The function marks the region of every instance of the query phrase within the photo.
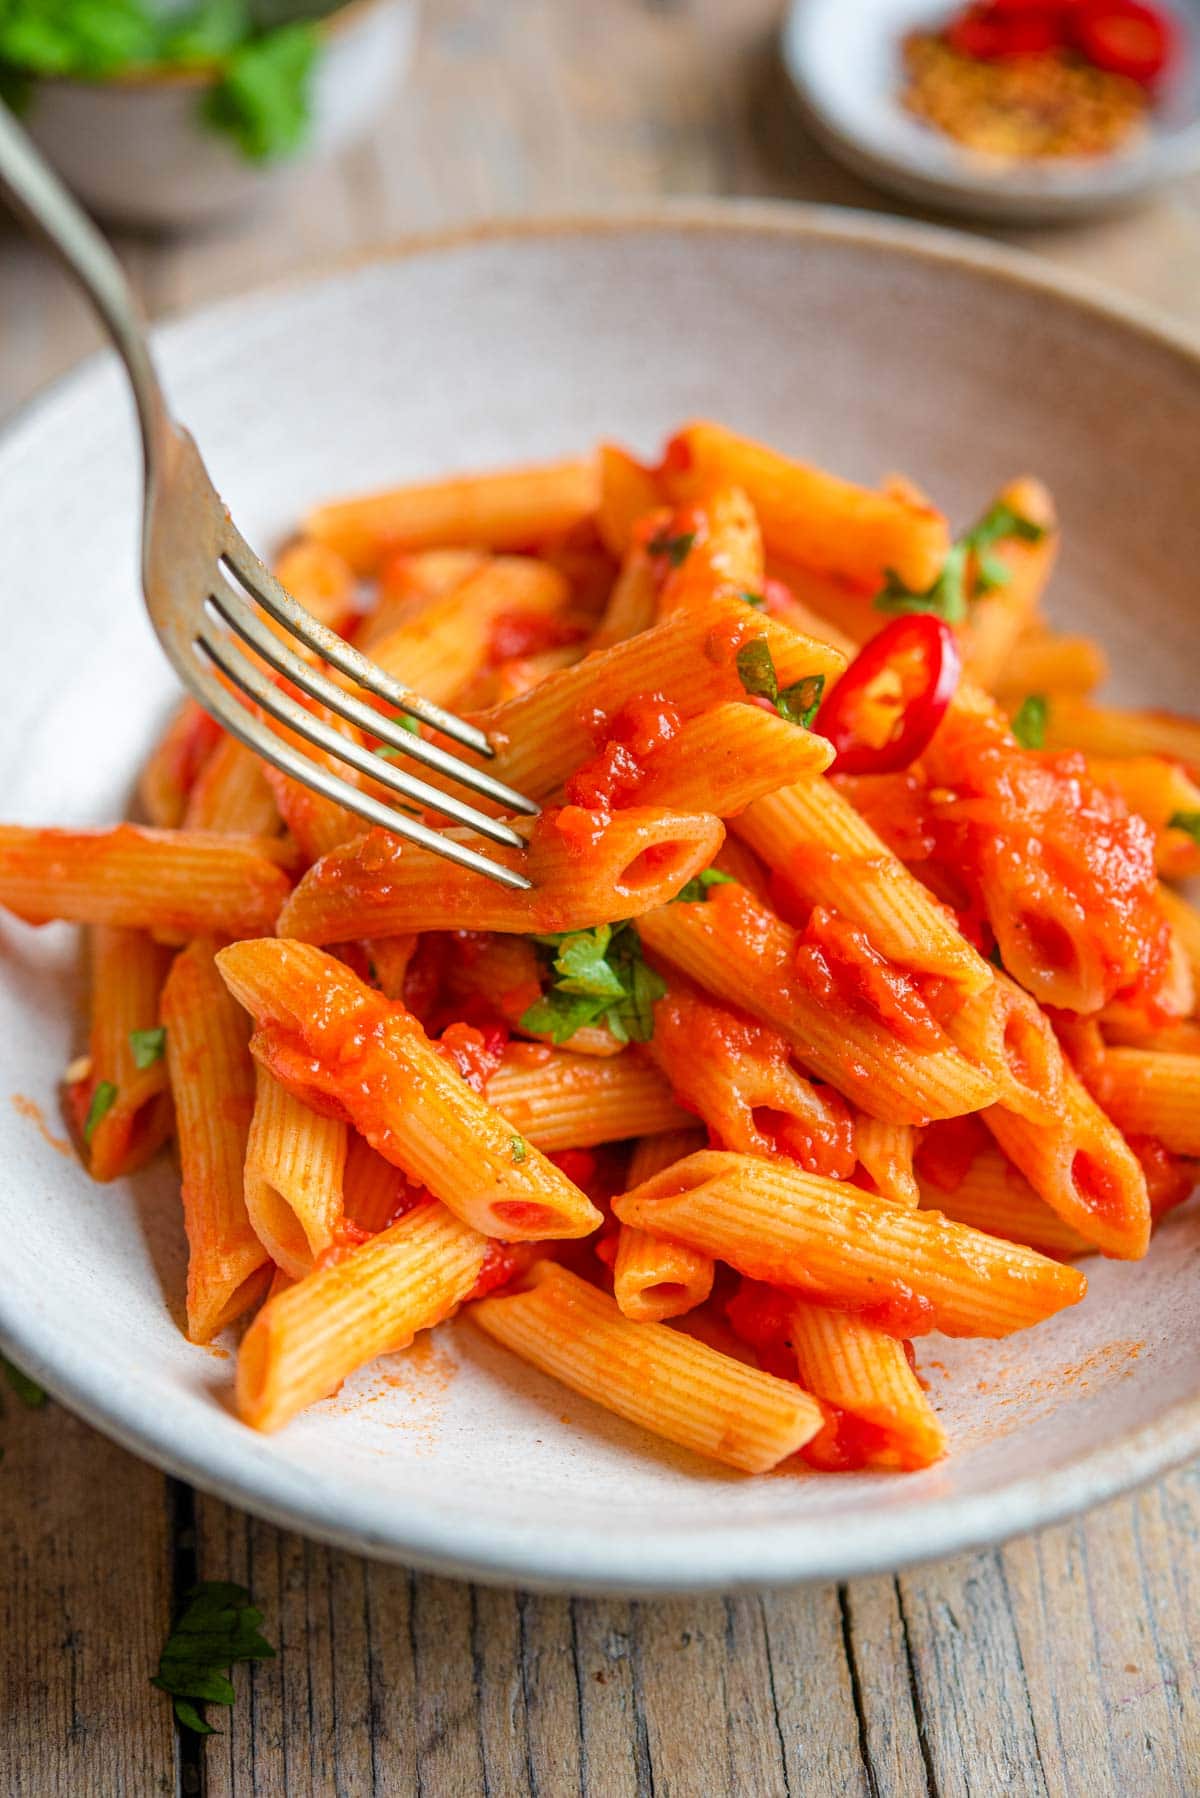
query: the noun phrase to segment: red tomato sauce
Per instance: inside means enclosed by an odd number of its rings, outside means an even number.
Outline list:
[[[961,1184],[977,1155],[989,1145],[991,1139],[985,1127],[975,1115],[934,1122],[922,1133],[913,1161],[919,1177],[947,1193],[955,1191]]]
[[[876,951],[863,930],[826,907],[814,908],[801,934],[793,964],[800,985],[823,1003],[845,1006],[878,1022],[898,1040],[920,1050],[936,1050],[945,1046],[945,1037],[913,981]]]
[[[683,718],[678,707],[659,693],[632,697],[611,720],[602,721],[598,733],[599,742],[596,755],[578,769],[566,784],[567,801],[588,811],[606,813],[636,802],[638,791],[644,781],[655,754],[678,734]]]
[[[535,656],[549,650],[577,643],[589,633],[584,621],[566,616],[527,611],[514,611],[499,615],[493,622],[487,649],[487,665],[492,669],[506,662]]]
[[[828,1472],[860,1471],[879,1464],[894,1447],[890,1431],[827,1402],[818,1400],[825,1416],[825,1425],[800,1451],[800,1458],[813,1469]]]

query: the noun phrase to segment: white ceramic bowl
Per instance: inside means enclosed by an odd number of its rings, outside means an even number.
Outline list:
[[[1111,156],[1026,163],[1003,162],[971,151],[913,117],[902,104],[901,43],[910,31],[935,26],[958,10],[962,0],[793,0],[781,34],[783,61],[810,126],[832,154],[863,177],[918,203],[982,218],[1032,222],[1062,220],[1126,206],[1165,181],[1200,167],[1200,7],[1195,0],[1155,0],[1175,21],[1180,52],[1144,132]]]
[[[351,0],[320,26],[321,50],[312,81],[311,123],[303,144],[292,154],[262,164],[246,161],[229,138],[206,127],[199,115],[207,81],[193,73],[162,71],[99,83],[57,79],[37,82],[26,123],[34,139],[85,204],[103,218],[122,224],[157,227],[200,225],[259,200],[365,134],[378,119],[410,57],[416,35],[417,0]]]
[[[905,468],[963,520],[1012,472],[1033,465],[1057,490],[1067,537],[1052,608],[1060,623],[1097,629],[1110,644],[1124,693],[1186,706],[1194,702],[1200,522],[1195,496],[1200,360],[1178,341],[1015,258],[949,235],[836,214],[751,207],[631,222],[478,233],[235,301],[169,326],[157,338],[168,386],[243,528],[267,545],[319,497],[444,470],[562,455],[612,434],[649,451],[676,421],[704,412],[862,479]],[[1005,1343],[925,1341],[919,1351],[953,1443],[948,1462],[919,1476],[731,1476],[660,1444],[534,1373],[461,1322],[368,1372],[272,1439],[245,1430],[229,1411],[230,1361],[186,1342],[178,1327],[184,1260],[176,1178],[167,1160],[126,1184],[93,1186],[19,1108],[0,1109],[0,1341],[69,1405],[141,1454],[250,1509],[364,1552],[466,1574],[565,1588],[662,1590],[852,1575],[1001,1538],[1117,1492],[1200,1450],[1200,1209],[1174,1215],[1137,1266],[1090,1261],[1087,1303]],[[108,360],[88,365],[37,402],[0,442],[0,519],[8,640],[0,671],[0,791],[10,820],[101,822],[123,815],[135,767],[170,709],[174,687],[136,596],[137,463],[127,394]],[[0,1091],[34,1101],[56,1135],[56,1084],[80,1041],[77,935],[0,922]]]

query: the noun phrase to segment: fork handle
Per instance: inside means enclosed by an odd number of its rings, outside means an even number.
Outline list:
[[[21,221],[55,253],[87,294],[125,364],[134,392],[148,477],[153,473],[169,427],[169,417],[163,392],[150,354],[136,297],[111,247],[57,177],[4,104],[0,102],[0,192],[9,200]]]

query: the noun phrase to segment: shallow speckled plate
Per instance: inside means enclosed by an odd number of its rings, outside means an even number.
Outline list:
[[[831,153],[864,177],[921,204],[978,217],[1033,222],[1068,219],[1128,205],[1163,182],[1200,167],[1200,0],[1155,0],[1175,22],[1178,51],[1144,127],[1113,155],[1019,163],[974,153],[912,116],[902,104],[901,42],[912,30],[934,28],[961,8],[957,0],[794,0],[782,27],[781,46],[784,64],[809,122]]]
[[[1200,358],[1166,333],[1019,260],[953,236],[839,215],[754,208],[665,215],[656,220],[479,233],[233,302],[164,329],[158,341],[169,387],[248,534],[268,544],[318,497],[443,470],[562,454],[611,433],[649,450],[675,421],[705,412],[861,479],[902,467],[965,519],[1007,474],[1033,466],[1057,491],[1067,542],[1052,606],[1058,621],[1104,634],[1126,694],[1184,705],[1194,701],[1200,555]],[[0,1341],[67,1403],[138,1452],[263,1515],[364,1551],[454,1572],[576,1589],[669,1589],[850,1575],[997,1539],[1116,1493],[1200,1449],[1200,1211],[1175,1215],[1139,1266],[1091,1262],[1088,1302],[1043,1328],[1000,1344],[926,1341],[920,1354],[954,1447],[946,1465],[914,1477],[732,1477],[656,1443],[514,1362],[463,1323],[363,1374],[275,1439],[253,1436],[229,1412],[230,1358],[188,1345],[176,1326],[184,1259],[175,1180],[166,1162],[126,1185],[93,1187],[9,1094],[38,1105],[55,1135],[55,1084],[79,1041],[75,936],[0,923]],[[4,546],[7,652],[0,670],[0,776],[6,818],[100,822],[123,814],[134,768],[171,706],[172,684],[137,601],[134,554],[135,454],[127,398],[111,365],[92,364],[36,403],[0,443],[0,541]]]

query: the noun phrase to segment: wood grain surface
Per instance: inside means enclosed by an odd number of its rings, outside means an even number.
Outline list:
[[[1200,1469],[1188,1469],[1140,1495],[1018,1543],[891,1578],[776,1593],[654,1602],[558,1598],[473,1587],[362,1562],[241,1515],[145,1467],[53,1405],[29,1412],[5,1392],[0,1470],[0,1792],[30,1798],[188,1793],[297,1798],[364,1795],[715,1798],[991,1797],[1168,1798],[1200,1792]],[[419,63],[375,140],[303,183],[282,205],[196,237],[123,240],[120,252],[155,316],[411,231],[502,213],[546,213],[659,195],[750,194],[877,207],[890,204],[828,162],[797,126],[774,53],[777,0],[426,0]],[[193,1578],[235,1578],[251,1586],[279,1658],[236,1673],[239,1701],[206,1744],[174,1733],[167,1701],[148,1685],[176,1598]],[[1126,217],[1010,239],[1149,301],[1200,332],[1200,183],[1190,182]],[[97,342],[84,307],[52,267],[0,225],[0,415]]]

